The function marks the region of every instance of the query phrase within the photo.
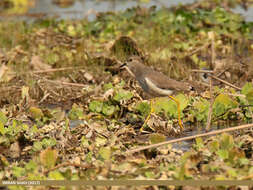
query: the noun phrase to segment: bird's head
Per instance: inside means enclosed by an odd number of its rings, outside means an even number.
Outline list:
[[[145,66],[142,63],[142,59],[140,57],[136,56],[131,56],[125,63],[120,66],[120,68],[123,68],[127,70],[131,75],[135,77],[141,73],[138,72],[141,72]]]

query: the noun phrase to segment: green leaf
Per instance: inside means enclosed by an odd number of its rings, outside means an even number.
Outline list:
[[[108,147],[101,147],[99,150],[99,157],[103,159],[101,160],[110,160],[111,156],[111,149]]]
[[[73,120],[80,119],[84,116],[83,111],[83,109],[77,105],[75,104],[73,104],[72,109],[70,111],[68,115],[69,119]]]
[[[208,112],[210,104],[206,99],[201,98],[199,101],[196,101],[193,103],[194,111],[193,113],[198,121],[206,121],[207,119]]]
[[[211,141],[208,145],[210,152],[214,153],[214,152],[218,151],[220,146],[218,141],[214,140],[215,141]]]
[[[136,105],[136,110],[142,114],[140,115],[146,116],[150,113],[151,109],[149,103],[147,102],[141,102]]]
[[[196,143],[196,147],[198,151],[199,150],[203,148],[204,147],[204,143],[202,138],[199,137],[195,139]]]
[[[22,169],[21,167],[13,166],[12,171],[14,176],[18,178],[21,177],[25,176],[25,170],[22,166]]]
[[[0,111],[0,124],[5,125],[6,124],[8,119],[3,112]]]
[[[81,145],[84,147],[88,147],[89,145],[89,140],[84,136],[82,136],[81,139]]]
[[[177,104],[173,99],[166,97],[162,98],[156,98],[153,104],[156,113],[162,112],[164,111],[170,115],[174,117],[177,117],[178,115],[178,108]],[[180,112],[182,112],[187,106],[189,101],[187,97],[182,94],[180,94],[175,97],[174,98],[179,102],[180,106]]]
[[[43,143],[39,141],[35,141],[33,145],[33,148],[31,148],[35,151],[39,151],[43,148],[42,144]]]
[[[55,145],[56,145],[56,139],[52,138],[45,138],[42,140],[42,144],[44,148],[51,147]]]
[[[245,158],[239,158],[239,162],[241,166],[248,165],[250,163],[249,159]]]
[[[155,176],[154,172],[150,171],[146,171],[148,172],[145,172],[145,176],[148,178],[150,178],[154,179],[155,177]]]
[[[104,83],[103,89],[106,91],[112,88],[113,88],[113,84],[111,83],[106,83],[105,85]]]
[[[0,134],[5,135],[7,131],[7,130],[1,122],[0,123]]]
[[[30,160],[27,164],[26,162],[25,168],[27,171],[31,171],[31,172],[35,170],[38,166],[36,162],[32,160]]]
[[[229,150],[221,149],[217,151],[217,155],[222,159],[224,159],[222,160],[228,159],[229,154],[228,151]]]
[[[65,180],[64,176],[58,171],[51,171],[51,173],[50,171],[48,175],[50,180]]]
[[[30,107],[29,110],[30,113],[32,118],[35,119],[41,119],[44,115],[41,109],[36,107]]]
[[[105,145],[107,143],[108,139],[104,137],[100,136],[99,136],[95,138],[95,144],[97,147]]]
[[[245,95],[247,100],[248,100],[251,105],[253,102],[253,87],[252,83],[247,82],[243,87],[241,91],[241,93]]]
[[[103,102],[102,102],[95,100],[91,102],[90,101],[89,108],[90,111],[100,113],[102,110],[103,106]]]
[[[102,113],[107,116],[111,116],[115,111],[116,110],[115,106],[106,104],[103,104]]]
[[[92,152],[88,152],[88,154],[86,154],[85,161],[89,163],[92,163],[93,155],[92,157]]]
[[[48,168],[49,169],[54,167],[57,159],[58,155],[57,151],[50,148],[49,148],[45,150],[43,150],[40,154],[40,161],[44,167]]]
[[[123,89],[119,89],[116,93],[114,97],[113,98],[114,100],[119,102],[121,100],[128,100],[132,98],[133,96],[133,94],[129,91]]]
[[[232,136],[226,133],[224,133],[221,135],[221,139],[220,144],[221,149],[229,150],[233,148],[234,146],[234,141]]]
[[[233,108],[237,106],[237,103],[231,99],[228,95],[223,94],[219,94],[221,95],[217,96],[214,102],[213,106],[214,114],[217,116],[219,116],[225,113],[229,108]]]
[[[150,135],[150,140],[151,144],[156,144],[157,143],[164,142],[166,140],[166,136],[162,135],[163,134],[154,133]]]

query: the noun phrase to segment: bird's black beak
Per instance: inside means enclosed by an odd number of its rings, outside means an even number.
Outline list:
[[[128,64],[124,63],[121,65],[120,64],[120,69],[122,69]]]

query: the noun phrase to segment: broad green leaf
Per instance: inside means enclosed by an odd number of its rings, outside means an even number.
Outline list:
[[[84,136],[82,136],[81,139],[81,145],[84,147],[88,147],[89,145],[89,140]]]
[[[36,162],[32,160],[30,160],[27,164],[26,162],[25,169],[28,171],[34,171],[38,166]]]
[[[166,140],[166,136],[162,135],[163,134],[154,133],[150,135],[150,140],[151,144],[154,144],[162,142]]]
[[[155,176],[154,172],[150,171],[146,171],[148,172],[145,172],[145,176],[148,178],[154,179],[155,177]]]
[[[140,112],[142,114],[140,115],[147,116],[149,114],[151,109],[149,103],[147,102],[141,102],[136,105],[136,110]]]
[[[243,87],[241,91],[241,93],[245,95],[250,104],[252,104],[253,102],[253,87],[252,83],[247,82]]]
[[[214,153],[215,151],[216,153],[217,149],[218,151],[220,146],[218,141],[214,140],[215,141],[211,141],[208,145],[210,152]]]
[[[100,113],[102,110],[103,106],[103,102],[102,102],[95,100],[91,102],[90,101],[89,108],[90,111]]]
[[[56,145],[57,141],[56,143],[56,139],[52,138],[45,138],[42,140],[42,144],[44,148],[51,147],[55,145]]]
[[[5,125],[6,124],[8,119],[7,118],[4,113],[0,111],[0,124]]]
[[[68,115],[69,119],[74,120],[82,118],[84,114],[83,113],[83,109],[77,105],[75,103],[72,107],[72,108],[69,113]]]
[[[33,145],[33,148],[31,148],[35,151],[39,151],[43,148],[42,144],[43,143],[39,141],[35,141]]]
[[[228,151],[229,150],[221,149],[216,152],[219,157],[224,160],[227,159],[228,159],[229,154]]]
[[[108,139],[104,138],[106,137],[99,136],[95,138],[95,144],[97,147],[105,145],[107,143]]]
[[[103,89],[106,91],[112,88],[113,88],[113,84],[111,83],[106,83],[105,85],[104,83]]]
[[[65,180],[64,176],[58,171],[51,171],[51,173],[50,171],[48,175],[50,180]]]
[[[207,117],[210,104],[206,99],[201,98],[200,100],[196,101],[193,103],[194,111],[193,113],[198,121],[206,121]],[[196,112],[195,110],[196,108]]]
[[[232,136],[226,133],[224,133],[221,135],[220,148],[222,149],[229,150],[234,147],[234,141]]]
[[[153,101],[153,105],[156,113],[162,112],[164,111],[170,115],[174,117],[177,117],[178,115],[178,106],[176,102],[172,99],[168,97],[164,97],[162,98],[158,98]],[[187,107],[189,100],[182,94],[180,94],[174,97],[173,98],[177,100],[179,103],[180,108],[180,112],[181,112]]]
[[[199,150],[203,148],[204,147],[204,143],[202,138],[199,137],[195,139],[196,143],[196,148]]]
[[[32,118],[35,119],[41,119],[44,115],[41,109],[36,107],[30,107],[29,109],[29,113],[30,113]]]
[[[115,111],[116,110],[115,106],[111,105],[109,105],[105,103],[104,105],[103,103],[102,113],[107,116],[111,116]]]
[[[121,89],[119,90],[118,90],[113,98],[114,100],[119,102],[121,100],[128,100],[132,98],[133,96],[133,94],[129,91]]]
[[[223,94],[219,94],[221,95],[217,96],[214,102],[213,107],[214,114],[217,116],[224,114],[229,108],[233,108],[237,106],[237,103],[231,99],[228,95]]]
[[[21,177],[25,176],[25,168],[22,167],[21,169],[21,167],[13,166],[12,171],[14,176],[18,178]]]
[[[249,159],[245,158],[239,158],[239,162],[241,166],[248,165],[250,163]]]
[[[49,148],[45,150],[43,150],[40,154],[40,161],[43,165],[45,167],[48,169],[49,169],[55,166],[55,165],[58,155],[57,151],[50,148]]]
[[[0,123],[0,134],[2,135],[6,134],[7,130],[1,122]]]
[[[99,150],[99,157],[103,159],[101,160],[110,160],[111,156],[111,149],[108,147],[101,147]]]

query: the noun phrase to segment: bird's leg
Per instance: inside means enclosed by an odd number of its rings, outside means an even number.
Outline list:
[[[150,112],[144,122],[140,130],[140,132],[143,132],[144,130],[144,128],[150,118],[151,114],[154,113],[153,101],[156,99],[154,98],[155,99],[151,99],[150,102],[150,110],[151,108]],[[151,126],[150,128],[154,131],[155,131]]]
[[[180,102],[172,96],[169,96],[169,98],[176,102],[177,106],[178,116],[178,122],[181,129],[181,130],[185,130],[184,129],[182,122],[180,118]]]

